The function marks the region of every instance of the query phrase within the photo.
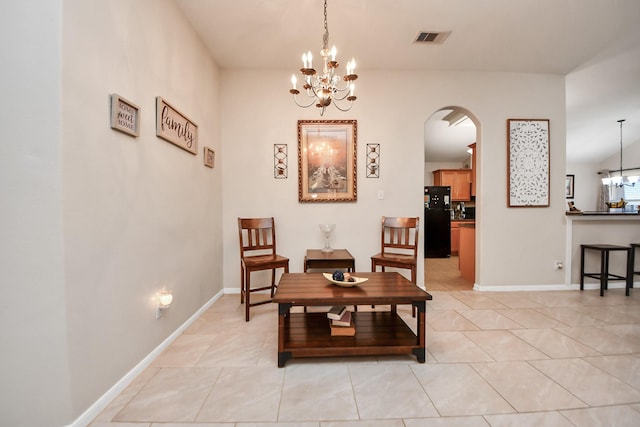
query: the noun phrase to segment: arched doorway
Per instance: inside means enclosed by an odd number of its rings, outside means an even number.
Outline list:
[[[451,217],[449,234],[451,238],[449,256],[443,256],[442,250],[429,250],[429,245],[441,244],[441,240],[437,243],[433,243],[435,234],[434,227],[434,214],[428,204],[429,196],[425,196],[425,250],[424,269],[425,285],[428,290],[472,290],[475,282],[475,262],[476,258],[475,225],[478,219],[477,210],[479,200],[478,187],[477,155],[480,135],[479,122],[473,113],[464,107],[456,106],[446,106],[436,111],[424,122],[424,156],[425,160],[424,179],[425,187],[450,186],[449,208]],[[439,231],[444,226],[438,222]],[[435,187],[431,191],[441,191]],[[460,241],[461,231],[463,237]]]

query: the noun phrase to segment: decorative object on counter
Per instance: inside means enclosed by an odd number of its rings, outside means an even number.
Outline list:
[[[569,211],[566,213],[575,214],[582,214],[582,211],[575,207],[573,200],[568,202]]]
[[[508,157],[508,207],[549,207],[550,156],[549,147],[550,142],[549,133],[549,119],[507,119]]]
[[[640,176],[623,176],[623,171],[634,170],[638,168],[627,169],[623,169],[623,149],[622,126],[625,121],[625,119],[618,120],[620,131],[620,165],[619,170],[608,170],[608,176],[601,179],[603,185],[608,186],[612,186],[621,187],[626,185],[633,186],[640,180]],[[611,176],[611,173],[616,173],[619,174],[615,176]]]
[[[115,129],[135,137],[139,136],[139,113],[140,109],[138,106],[116,94],[111,94],[111,128]]]
[[[352,108],[353,102],[357,98],[354,94],[355,87],[354,82],[358,76],[354,73],[355,65],[354,59],[348,62],[346,68],[346,74],[342,78],[336,73],[339,64],[336,60],[336,47],[328,48],[329,34],[327,20],[327,0],[324,0],[324,25],[323,46],[320,52],[322,59],[322,69],[320,75],[313,67],[311,50],[302,55],[303,67],[299,70],[303,78],[303,88],[307,96],[307,103],[298,103],[297,95],[301,93],[297,88],[297,79],[294,73],[291,79],[292,87],[289,92],[293,95],[294,102],[300,107],[305,108],[315,105],[319,109],[321,117],[329,105],[333,104],[339,110],[345,112]],[[346,99],[348,104],[341,103]]]
[[[460,220],[465,219],[465,203],[463,202],[458,202],[455,207],[453,219],[456,220]]]
[[[623,212],[625,207],[628,203],[622,197],[619,201],[615,202],[607,202],[606,205],[609,213],[610,212]]]
[[[204,150],[204,157],[203,161],[204,165],[210,168],[214,168],[215,156],[215,151],[210,148],[205,146],[203,152]]]
[[[379,178],[379,169],[380,165],[379,161],[380,155],[380,144],[367,144],[367,165],[366,178]]]
[[[357,135],[357,120],[298,120],[298,190],[299,202],[332,202],[357,201],[356,157]]]
[[[279,179],[286,179],[288,176],[288,148],[287,144],[274,144],[274,178]]]
[[[332,233],[335,229],[335,224],[320,224],[319,227],[323,234],[324,235],[325,243],[324,247],[322,248],[322,252],[328,253],[332,253],[334,251],[330,244],[330,238]]]
[[[181,113],[162,98],[159,95],[156,99],[156,135],[161,138],[194,155],[197,155],[198,149],[198,126],[192,121]]]
[[[565,197],[568,199],[573,199],[574,197],[574,185],[575,175],[571,174],[567,174],[566,176],[565,183]]]

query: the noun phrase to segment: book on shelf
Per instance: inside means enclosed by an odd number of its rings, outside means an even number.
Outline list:
[[[327,313],[327,317],[330,319],[335,320],[339,320],[344,314],[347,310],[347,306],[333,306]]]
[[[351,315],[351,312],[347,311],[343,317],[339,320],[330,320],[331,336],[354,336],[356,332],[354,319]]]
[[[355,336],[356,332],[355,327],[337,326],[333,327],[331,327],[331,336]]]
[[[343,315],[338,319],[332,319],[331,321],[331,325],[334,326],[351,326],[352,324],[352,319],[351,312],[349,311],[345,311]]]

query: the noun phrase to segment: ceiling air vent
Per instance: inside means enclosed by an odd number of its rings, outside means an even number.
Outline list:
[[[414,41],[418,43],[431,44],[439,44],[443,43],[450,33],[451,32],[420,32]]]

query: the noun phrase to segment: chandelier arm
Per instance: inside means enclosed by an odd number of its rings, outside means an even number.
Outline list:
[[[300,104],[297,99],[297,97],[294,93],[293,98],[296,105],[302,108],[307,108],[313,105],[314,105],[315,101],[316,100],[312,99],[310,104],[306,105]]]
[[[349,108],[343,108],[335,101],[340,101],[336,99],[334,99],[333,105],[339,110],[343,112],[347,112],[347,111],[351,110],[351,109],[353,105],[353,101],[349,101],[350,103],[348,107]]]
[[[322,88],[323,87],[317,87],[312,85],[307,91],[309,97],[313,98],[312,103],[319,99],[320,97],[319,91],[320,93]],[[309,89],[313,95],[309,94]]]
[[[336,83],[334,86],[335,91],[338,92],[342,92],[349,91],[351,87],[349,83],[345,83],[345,86],[343,87],[339,87]]]
[[[333,96],[333,99],[337,101],[341,101],[348,98],[350,94],[350,92],[345,90],[343,90],[339,92],[341,92],[344,92],[343,96]],[[338,95],[339,91],[335,91],[334,94],[334,95]]]

